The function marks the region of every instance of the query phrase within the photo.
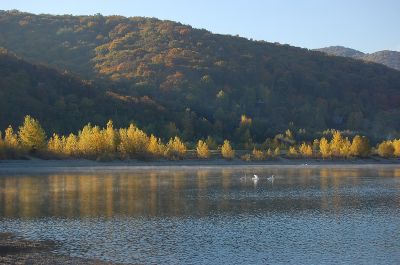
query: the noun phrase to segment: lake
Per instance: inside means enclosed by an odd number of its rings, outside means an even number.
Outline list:
[[[30,173],[4,173],[0,175],[0,232],[13,232],[23,238],[34,240],[54,240],[60,243],[55,253],[124,263],[155,264],[400,264],[400,167],[376,165],[354,166],[299,166],[269,166],[138,168],[76,169],[72,172],[54,170],[45,173],[35,170]],[[256,173],[260,178],[256,183],[250,178]],[[275,174],[273,182],[266,178]]]

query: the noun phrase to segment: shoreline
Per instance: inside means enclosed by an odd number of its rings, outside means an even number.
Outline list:
[[[286,167],[290,168],[305,167],[310,168],[322,166],[336,168],[340,167],[353,168],[386,167],[400,167],[400,159],[374,159],[370,158],[366,159],[342,160],[337,159],[333,160],[311,159],[285,159],[281,158],[276,160],[258,161],[254,161],[248,162],[237,159],[237,160],[228,161],[223,159],[201,160],[196,159],[173,161],[168,160],[150,161],[127,160],[123,161],[97,162],[97,161],[80,159],[78,160],[43,160],[39,159],[25,160],[0,160],[0,175],[10,173],[41,173],[64,172],[84,172],[107,171],[111,171],[115,170],[120,171],[149,170],[195,169],[200,168],[218,168],[253,167],[267,167],[271,168],[278,167],[282,168]]]
[[[35,241],[22,239],[11,233],[0,233],[0,264],[30,264],[45,265],[60,264],[93,265],[115,265],[116,263],[109,262],[92,259],[88,259],[56,254],[52,252],[58,248],[57,242],[43,241]]]

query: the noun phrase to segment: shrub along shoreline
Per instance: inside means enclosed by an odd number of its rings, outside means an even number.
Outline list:
[[[295,159],[347,159],[366,158],[373,156],[388,158],[400,157],[400,139],[388,140],[381,142],[375,147],[371,147],[368,138],[364,136],[356,135],[352,138],[344,137],[340,131],[332,130],[331,134],[309,142],[296,143],[290,131],[286,131],[286,141],[270,143],[266,146],[254,144],[251,150],[235,150],[229,140],[224,140],[221,145],[217,145],[212,137],[198,140],[195,145],[186,144],[177,136],[171,138],[166,142],[154,135],[148,135],[132,123],[126,128],[115,128],[110,120],[104,128],[87,124],[76,134],[63,135],[53,134],[49,139],[38,121],[27,115],[16,133],[10,125],[2,134],[0,130],[0,159],[23,159],[27,157],[34,157],[46,159],[86,159],[102,161],[124,160],[133,159],[148,161],[193,159],[206,160],[222,158],[226,160],[233,160],[239,158],[244,161],[260,161],[275,160],[280,158]]]

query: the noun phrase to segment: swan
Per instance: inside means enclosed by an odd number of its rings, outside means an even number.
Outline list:
[[[252,179],[254,181],[258,181],[259,179],[259,178],[255,173],[254,176]]]
[[[273,175],[267,178],[268,181],[272,181],[273,182],[275,178],[275,176]]]

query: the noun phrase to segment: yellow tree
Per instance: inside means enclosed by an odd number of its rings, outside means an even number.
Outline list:
[[[350,154],[351,156],[362,157],[366,157],[368,156],[370,152],[370,148],[368,139],[365,137],[364,136],[362,137],[358,135],[356,135],[353,139],[350,148]]]
[[[104,130],[101,130],[99,126],[94,126],[92,130],[92,140],[94,152],[94,155],[98,156],[105,153],[106,152],[108,152],[109,148],[108,144],[106,141]]]
[[[106,126],[105,130],[102,131],[102,133],[104,138],[105,146],[105,151],[109,153],[115,153],[117,148],[117,134],[113,126],[113,122],[110,120],[109,120]]]
[[[147,152],[154,158],[158,158],[163,156],[165,151],[165,146],[162,142],[161,139],[158,138],[153,135],[151,135],[149,139],[148,147],[147,148]]]
[[[251,118],[246,116],[247,115],[241,115],[240,127],[241,126],[251,126],[252,123],[252,119]]]
[[[41,150],[45,148],[46,146],[46,135],[44,131],[39,122],[35,119],[28,115],[25,117],[23,125],[19,127],[18,136],[18,137],[23,148],[29,151]]]
[[[378,149],[377,151],[379,156],[387,158],[390,157],[392,157],[394,153],[394,148],[391,142],[392,141],[384,141],[378,145]]]
[[[297,157],[298,155],[298,153],[295,147],[293,146],[291,146],[288,151],[288,156],[291,157]]]
[[[331,156],[330,144],[329,143],[327,139],[323,137],[319,142],[319,147],[320,153],[322,157],[323,158],[327,158]]]
[[[294,139],[293,134],[290,129],[288,129],[285,131],[285,135],[287,139],[292,140]]]
[[[207,143],[201,140],[199,140],[197,144],[197,145],[196,149],[198,158],[203,159],[208,159],[210,156],[210,152]]]
[[[78,155],[79,151],[78,144],[78,140],[77,136],[71,133],[65,140],[64,153],[69,156],[74,156]]]
[[[400,139],[396,139],[398,140],[393,140],[392,143],[394,150],[394,156],[399,157],[400,157]]]
[[[99,132],[98,128],[94,129],[90,123],[86,125],[85,125],[78,135],[78,145],[79,153],[86,157],[93,157],[97,154],[98,144],[96,141],[98,137],[94,134],[99,134]]]
[[[269,147],[268,150],[266,152],[266,157],[269,158],[273,157],[274,155],[271,149]]]
[[[350,153],[351,143],[347,137],[346,138],[342,140],[342,145],[341,143],[339,155],[346,158],[350,156]]]
[[[97,126],[92,127],[91,124],[87,124],[78,134],[78,145],[79,153],[85,156],[90,157],[98,157],[103,154],[107,152],[111,151],[109,143],[106,138],[107,134],[106,129],[101,129]]]
[[[263,160],[264,158],[264,152],[255,148],[253,148],[252,155],[255,160]]]
[[[66,138],[63,134],[63,136],[61,136],[61,146],[63,154],[65,154],[65,149],[67,141],[67,136]]]
[[[48,144],[48,150],[50,151],[58,154],[62,154],[64,152],[63,150],[64,148],[62,140],[58,134],[54,133],[52,137],[49,139]]]
[[[179,137],[175,136],[175,137],[170,139],[166,147],[166,151],[168,158],[173,159],[183,159],[186,152],[186,147]]]
[[[229,160],[233,159],[235,155],[235,151],[232,148],[229,141],[228,140],[224,140],[224,142],[221,148],[221,151],[222,157],[228,160]]]
[[[334,157],[339,157],[340,155],[340,150],[342,146],[343,142],[343,139],[341,134],[339,131],[335,131],[333,134],[333,137],[330,143],[330,147],[331,155],[336,156]]]
[[[120,141],[118,148],[118,151],[123,155],[126,157],[128,157],[131,152],[132,154],[132,144],[128,136],[128,129],[124,128],[120,128],[118,132],[118,134]]]
[[[311,145],[304,143],[302,143],[299,148],[299,153],[300,151],[301,156],[306,157],[312,157],[313,153],[313,149],[312,149]]]
[[[4,143],[5,147],[11,149],[17,149],[19,148],[19,144],[17,135],[15,134],[13,129],[12,126],[10,126],[5,130]]]
[[[275,157],[279,157],[281,153],[280,150],[279,146],[278,148],[277,146],[274,151],[274,155]]]
[[[131,124],[128,129],[119,129],[119,138],[120,140],[119,149],[123,155],[132,157],[137,158],[143,158],[147,155],[147,151],[149,142],[149,138],[146,133],[139,129],[133,124]]]

